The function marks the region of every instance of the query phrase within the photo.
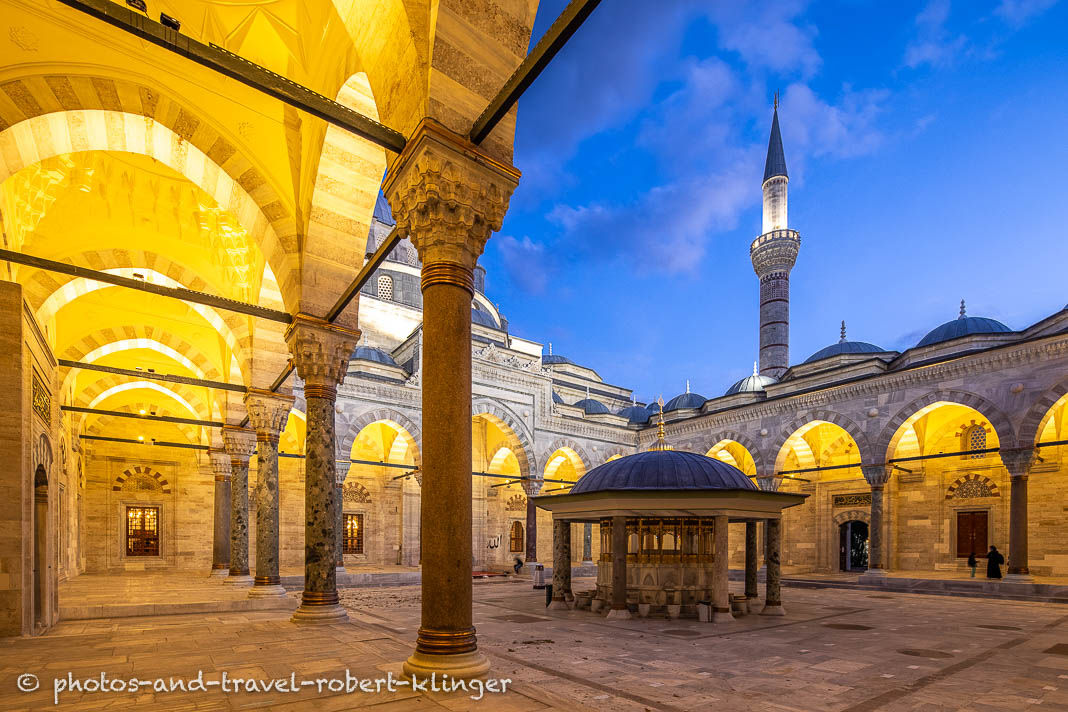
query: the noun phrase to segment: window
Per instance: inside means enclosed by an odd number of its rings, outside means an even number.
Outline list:
[[[364,529],[363,522],[364,514],[344,514],[344,527],[343,550],[343,554],[363,554],[363,533]]]
[[[524,543],[524,534],[522,524],[518,521],[514,521],[511,527],[510,534],[510,552],[515,553],[525,552]]]
[[[973,424],[963,429],[961,436],[961,450],[966,451],[983,450],[987,448],[987,431],[985,425],[981,424]],[[981,459],[987,456],[983,453],[979,452],[977,453],[964,455],[963,459]]]
[[[126,556],[159,556],[160,552],[159,541],[159,507],[127,507],[126,538]]]
[[[386,275],[378,276],[377,284],[378,298],[385,301],[393,301],[393,281],[391,277]]]

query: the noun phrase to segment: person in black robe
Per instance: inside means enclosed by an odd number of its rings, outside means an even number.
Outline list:
[[[1002,577],[1000,566],[1005,560],[1003,556],[998,551],[995,546],[991,546],[988,554],[987,573],[987,578],[992,579],[1001,579]]]

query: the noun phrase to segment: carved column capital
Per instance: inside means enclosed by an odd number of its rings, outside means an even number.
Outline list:
[[[500,229],[512,193],[517,186],[520,175],[518,170],[487,155],[478,147],[431,119],[424,119],[387,175],[383,188],[398,226],[407,231],[424,265],[424,283],[427,277],[427,267],[443,263],[456,265],[458,270],[468,272],[465,288],[473,291],[472,271],[491,233]]]
[[[539,495],[543,484],[543,480],[535,478],[523,480],[522,487],[526,495],[531,497]]]
[[[1027,477],[1037,457],[1037,451],[1033,448],[1013,449],[1000,449],[999,452],[1002,462],[1008,471],[1011,477]]]
[[[885,486],[889,480],[893,470],[893,465],[889,464],[882,464],[880,465],[861,465],[862,472],[869,485],[874,488],[881,488]]]
[[[279,435],[284,428],[294,401],[294,397],[263,390],[250,388],[244,399],[250,423],[255,430],[258,437],[272,437],[276,442]]]
[[[781,479],[773,476],[766,477],[757,477],[757,483],[760,489],[764,491],[778,491],[779,487],[781,483]]]
[[[285,332],[285,339],[292,355],[293,364],[298,376],[304,381],[305,397],[335,397],[336,388],[344,379],[352,353],[360,337],[360,331],[335,325],[322,320],[298,314]]]
[[[225,450],[233,463],[247,464],[255,447],[256,439],[256,433],[250,429],[227,425],[222,428],[222,433]]]
[[[230,479],[232,472],[231,455],[225,450],[213,449],[209,451],[209,458],[215,478],[217,481]]]
[[[335,463],[335,472],[336,486],[341,487],[345,481],[352,464],[348,457],[339,458]]]

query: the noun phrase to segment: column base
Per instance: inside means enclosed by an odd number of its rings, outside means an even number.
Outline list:
[[[338,564],[336,567],[336,573],[345,573],[346,571],[346,567],[342,564]]]
[[[1011,583],[1034,583],[1035,581],[1034,576],[1028,573],[1022,574],[1009,573],[1004,576],[1003,581]]]
[[[728,609],[720,610],[713,608],[712,623],[725,623],[734,622],[734,618]]]
[[[257,584],[252,587],[249,591],[248,598],[261,598],[286,597],[286,591],[284,587],[279,584],[267,584],[263,585]]]
[[[254,580],[252,576],[248,574],[239,575],[229,574],[223,581],[223,583],[238,586],[253,586]]]
[[[547,609],[550,610],[569,610],[570,608],[566,600],[554,599],[550,603]]]
[[[861,576],[882,577],[886,577],[889,571],[879,568],[868,568],[864,573],[860,574]]]
[[[760,615],[781,617],[786,615],[785,610],[781,604],[765,604],[762,611],[761,610]]]
[[[623,609],[613,609],[609,611],[606,617],[607,620],[628,620],[632,618],[630,611],[625,608]]]
[[[291,621],[295,623],[308,624],[330,624],[343,622],[348,620],[347,612],[340,604],[307,606],[302,604],[294,612]]]
[[[447,675],[459,679],[472,679],[485,676],[489,672],[490,664],[487,658],[476,650],[468,653],[454,654],[433,654],[416,651],[403,663],[403,671],[405,675],[414,676],[418,679],[429,678],[432,674]]]
[[[214,568],[210,571],[209,576],[211,578],[223,579],[228,577],[229,573],[228,568],[223,567],[221,568]]]

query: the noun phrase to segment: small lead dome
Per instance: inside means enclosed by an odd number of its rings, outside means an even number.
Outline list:
[[[818,351],[803,362],[810,363],[834,356],[845,354],[884,353],[885,350],[871,343],[859,341],[850,341],[846,339],[846,325],[844,320],[841,324],[841,334],[840,341]]]
[[[975,334],[1011,333],[1012,329],[997,320],[981,317],[971,317],[966,315],[964,299],[962,301],[958,318],[943,324],[930,331],[917,345],[921,347]]]
[[[700,409],[704,404],[707,399],[703,396],[699,394],[691,392],[689,381],[687,381],[685,393],[678,395],[667,402],[664,406],[664,412],[668,412],[685,409]]]
[[[576,494],[591,492],[627,490],[759,490],[753,481],[738,469],[724,462],[701,454],[672,450],[656,450],[630,455],[611,461],[593,469],[580,479],[569,493]]]
[[[764,392],[766,386],[779,382],[776,378],[759,374],[757,364],[754,364],[752,376],[748,376],[736,382],[726,391],[725,396],[741,393],[755,393]]]

